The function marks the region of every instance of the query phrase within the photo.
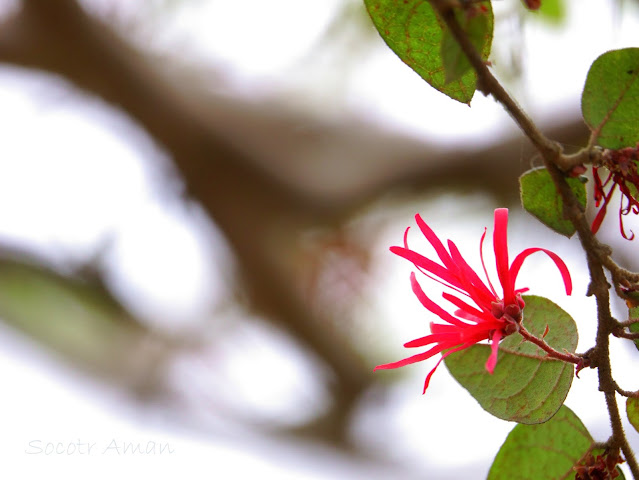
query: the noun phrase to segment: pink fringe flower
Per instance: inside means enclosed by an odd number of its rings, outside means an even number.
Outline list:
[[[628,147],[617,150],[608,150],[604,153],[601,166],[593,166],[593,175],[595,188],[594,193],[595,205],[600,208],[591,226],[591,231],[596,234],[604,219],[611,196],[617,187],[621,193],[621,203],[619,209],[619,220],[620,232],[624,238],[630,240],[634,239],[634,233],[630,230],[630,237],[626,233],[623,223],[623,216],[630,213],[639,214],[639,208],[639,175],[636,164],[639,160],[639,147]],[[603,182],[598,171],[603,167],[609,172]]]
[[[472,303],[447,292],[441,296],[456,308],[453,315],[432,300],[424,293],[413,272],[410,277],[413,291],[424,307],[446,323],[431,323],[431,334],[408,342],[404,346],[408,348],[431,346],[428,350],[396,362],[376,366],[375,370],[397,368],[425,360],[440,353],[445,352],[425,379],[424,393],[433,374],[443,359],[452,353],[465,349],[483,340],[491,341],[491,353],[485,364],[486,370],[492,374],[497,362],[498,346],[501,339],[517,331],[522,320],[522,310],[525,305],[520,295],[529,288],[515,288],[515,282],[524,260],[533,253],[544,252],[553,260],[561,275],[568,295],[572,292],[571,277],[565,264],[557,254],[542,248],[530,248],[522,250],[509,265],[507,237],[508,208],[495,209],[493,240],[497,274],[502,288],[502,296],[498,294],[488,277],[483,256],[483,244],[486,234],[485,229],[480,241],[480,256],[487,285],[466,262],[453,242],[448,240],[448,250],[429,226],[424,222],[418,213],[415,217],[418,227],[436,252],[441,264],[409,249],[407,242],[408,227],[404,235],[404,247],[392,246],[391,252],[412,262],[420,272],[457,293],[467,297]]]

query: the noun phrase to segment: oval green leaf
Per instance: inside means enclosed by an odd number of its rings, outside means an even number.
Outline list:
[[[626,411],[629,421],[638,433],[639,431],[639,398],[635,398],[629,397],[631,398],[627,398],[626,405]]]
[[[479,403],[486,411],[499,418],[520,423],[533,424],[544,422],[553,416],[564,402],[570,388],[574,373],[574,365],[548,358],[546,353],[534,344],[526,341],[519,334],[513,334],[500,343],[498,361],[493,374],[489,374],[485,369],[485,363],[490,353],[490,347],[486,345],[477,345],[453,354],[446,358],[445,363],[451,374]],[[524,323],[527,330],[540,338],[548,325],[548,332],[545,338],[546,342],[558,351],[575,351],[578,339],[577,329],[574,320],[561,308],[546,298],[535,296],[525,296]]]
[[[639,48],[627,48],[607,52],[596,59],[590,67],[582,96],[582,113],[585,120],[598,144],[605,148],[614,149],[630,146],[635,146],[639,141]]]
[[[574,225],[564,217],[562,199],[557,191],[549,173],[546,168],[536,168],[525,173],[519,178],[521,200],[524,208],[543,223],[554,231],[570,238],[576,231]],[[585,207],[587,199],[587,194],[584,182],[579,178],[566,178],[567,182],[581,205]]]
[[[574,478],[573,468],[589,453],[593,443],[593,439],[579,418],[567,407],[563,405],[552,419],[545,423],[538,425],[518,425],[509,434],[496,456],[488,475],[488,480],[556,480]]]
[[[374,24],[381,36],[394,53],[433,87],[450,97],[463,103],[469,104],[475,92],[477,80],[474,70],[466,68],[454,51],[443,45],[446,28],[427,0],[365,0],[365,5]],[[491,4],[487,1],[480,4],[488,10],[480,14],[486,17],[486,25],[477,27],[479,22],[469,22],[473,30],[483,32],[480,53],[486,61],[490,53],[494,20]],[[447,55],[446,64],[442,56],[443,52]],[[477,37],[476,33],[470,36]]]

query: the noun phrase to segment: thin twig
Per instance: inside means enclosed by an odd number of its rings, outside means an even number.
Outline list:
[[[602,155],[604,150],[598,146],[584,148],[572,154],[562,154],[558,160],[557,165],[562,171],[567,172],[580,165],[588,164],[599,165],[601,162]]]
[[[639,323],[639,318],[631,318],[627,320],[622,322],[618,322],[618,326],[621,328],[623,328],[628,327],[637,323]]]
[[[616,391],[621,395],[625,397],[634,398],[639,398],[639,391],[630,391],[622,389],[613,379],[613,384]]]
[[[627,283],[633,284],[639,283],[639,273],[629,271],[618,265],[608,254],[601,257],[601,261],[604,266],[610,271],[615,281],[619,281],[623,285]]]
[[[628,339],[632,340],[639,339],[639,332],[627,332],[624,330],[621,330],[617,331],[613,331],[613,334],[615,337]]]

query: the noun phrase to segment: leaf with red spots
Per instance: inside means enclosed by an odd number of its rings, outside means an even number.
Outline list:
[[[576,230],[573,224],[564,217],[562,198],[558,193],[549,173],[546,168],[536,168],[525,173],[519,178],[522,207],[551,229],[569,238],[574,234]],[[587,199],[586,187],[581,177],[577,178],[567,178],[566,180],[580,204],[585,208]]]
[[[592,437],[579,418],[567,407],[563,406],[550,420],[545,423],[537,425],[518,425],[509,434],[496,456],[488,475],[488,480],[555,480],[575,478],[574,467],[580,464],[592,449],[593,441]]]
[[[582,96],[582,112],[584,119],[592,131],[598,145],[611,149],[618,149],[623,147],[634,146],[639,142],[639,48],[628,48],[619,50],[615,50],[604,53],[593,62],[588,73]]]
[[[365,0],[367,10],[376,28],[389,47],[411,68],[432,86],[453,99],[469,104],[476,89],[477,75],[469,66],[459,47],[453,44],[451,38],[446,39],[447,29],[427,0]],[[490,1],[474,3],[466,10],[459,12],[458,17],[484,59],[487,60],[491,49],[494,18]]]

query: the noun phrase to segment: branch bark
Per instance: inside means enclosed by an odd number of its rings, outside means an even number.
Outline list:
[[[225,234],[236,254],[245,287],[252,307],[281,325],[330,367],[329,382],[334,380],[333,391],[338,405],[348,405],[371,383],[372,369],[366,366],[348,342],[323,328],[321,322],[310,313],[290,279],[290,267],[284,251],[292,247],[296,235],[309,226],[332,221],[333,212],[301,195],[254,166],[237,148],[228,143],[209,127],[204,117],[180,92],[180,85],[173,85],[163,77],[147,58],[108,27],[88,14],[73,0],[49,2],[25,0],[16,15],[6,20],[0,29],[0,61],[60,74],[80,88],[125,111],[168,151],[184,181],[188,194],[199,201]]]

